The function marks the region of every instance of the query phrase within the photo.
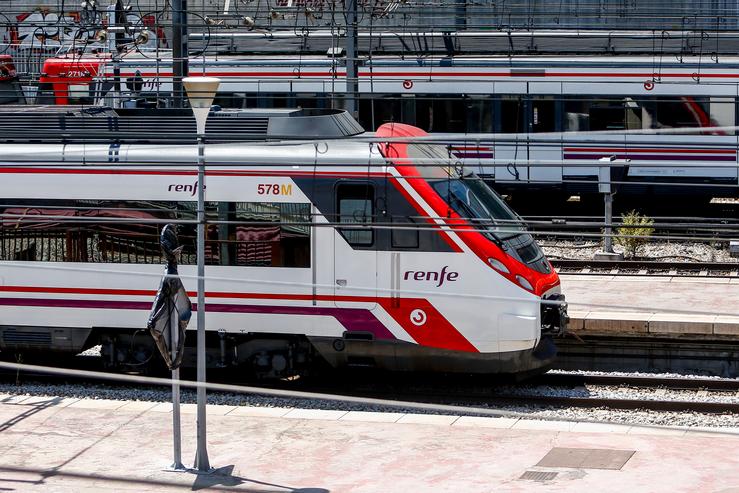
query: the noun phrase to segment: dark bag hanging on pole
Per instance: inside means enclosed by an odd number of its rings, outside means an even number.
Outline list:
[[[182,249],[178,241],[175,224],[167,224],[161,231],[160,241],[167,263],[165,274],[158,289],[147,325],[164,360],[170,370],[178,369],[181,364],[184,352],[185,332],[192,314],[192,306],[177,271],[177,258]],[[174,326],[179,332],[177,339],[176,357],[172,358],[171,342],[172,338],[170,332]],[[171,320],[176,317],[175,323]]]

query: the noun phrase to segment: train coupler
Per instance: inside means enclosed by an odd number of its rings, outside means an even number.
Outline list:
[[[567,313],[568,306],[565,300],[565,295],[560,293],[552,294],[542,297],[541,310],[541,329],[542,335],[547,335],[561,337],[566,331],[570,319]]]

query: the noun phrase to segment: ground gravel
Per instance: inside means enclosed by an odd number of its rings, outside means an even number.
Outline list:
[[[521,413],[531,419],[550,419],[570,421],[596,421],[635,425],[655,425],[724,428],[739,428],[739,414],[710,414],[686,412],[664,412],[633,410],[623,410],[542,407],[537,405],[493,406],[481,402],[478,407]],[[156,402],[169,402],[171,397],[169,389],[157,387],[133,387],[98,384],[67,384],[32,382],[20,383],[0,383],[0,394],[97,399]],[[708,395],[695,391],[643,389],[607,386],[582,386],[571,388],[540,385],[536,386],[521,385],[506,387],[497,387],[493,392],[520,395],[542,395],[642,399],[708,400],[718,402],[739,402],[739,394],[728,392],[712,392]],[[431,411],[380,405],[359,404],[311,399],[281,398],[256,395],[218,392],[209,392],[208,403],[235,406],[277,407],[357,411],[435,413]],[[189,389],[182,389],[182,403],[196,403],[196,393]],[[632,373],[619,373],[623,375],[640,375]]]
[[[739,258],[732,258],[725,244],[712,244],[693,242],[654,242],[641,247],[639,251],[639,259],[670,262],[675,261],[716,262],[735,262],[739,268]],[[540,244],[545,254],[551,259],[589,260],[594,258],[595,253],[603,249],[601,243],[588,241],[562,240],[555,241],[541,239]],[[623,247],[619,245],[614,245],[614,251],[618,253],[624,253]]]

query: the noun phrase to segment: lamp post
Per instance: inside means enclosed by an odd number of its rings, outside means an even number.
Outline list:
[[[183,83],[197,124],[198,162],[197,242],[197,374],[197,380],[200,385],[197,389],[197,445],[195,461],[195,467],[202,472],[211,471],[207,452],[206,433],[206,390],[204,386],[206,380],[205,339],[205,293],[204,289],[205,274],[204,270],[205,242],[205,174],[204,141],[206,121],[216,92],[220,83],[220,79],[208,77],[185,77]]]

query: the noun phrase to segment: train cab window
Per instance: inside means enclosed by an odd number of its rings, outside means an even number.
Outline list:
[[[337,208],[339,223],[370,225],[373,221],[374,211],[374,186],[362,184],[340,184],[337,188]],[[342,227],[338,230],[350,245],[364,247],[373,245],[374,240],[374,232],[372,228],[355,229]]]
[[[406,218],[396,217],[392,217],[391,244],[392,248],[405,249],[413,249],[419,247],[419,231],[414,222]]]

